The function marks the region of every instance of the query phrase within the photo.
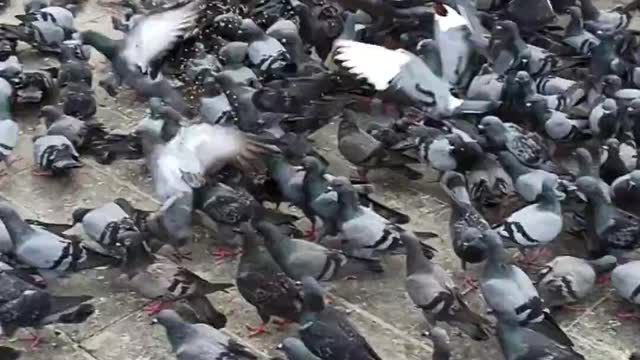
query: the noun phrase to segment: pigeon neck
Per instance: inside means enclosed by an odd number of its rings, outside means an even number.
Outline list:
[[[406,269],[407,275],[410,275],[419,272],[431,271],[433,268],[433,263],[423,255],[422,251],[418,242],[415,238],[408,238],[405,236],[403,236],[403,241],[406,248],[407,257],[406,258]]]
[[[174,351],[180,348],[181,346],[194,332],[190,325],[182,321],[177,320],[174,320],[163,323],[165,328],[168,335],[167,337]]]
[[[599,16],[599,11],[594,5],[591,0],[581,0],[581,6],[583,17],[584,19],[589,20],[596,20]]]
[[[505,354],[520,354],[523,350],[523,344],[521,331],[518,327],[514,325],[508,324],[502,321],[498,321],[498,338],[501,346]]]
[[[592,160],[588,158],[582,156],[578,156],[577,158],[578,166],[578,177],[587,176],[591,176],[593,171],[592,166],[593,168]]]
[[[506,265],[504,261],[505,257],[505,253],[503,245],[500,243],[490,243],[486,245],[488,249],[487,254],[486,270],[498,270],[502,269]]]
[[[98,32],[91,30],[89,30],[82,33],[82,39],[83,43],[90,45],[101,53],[111,61],[112,61],[116,58],[118,51],[118,46],[114,40]]]
[[[502,164],[506,171],[511,177],[514,181],[521,176],[530,173],[529,169],[524,165],[522,164],[510,154],[499,158],[500,163]]]
[[[18,214],[15,210],[11,209],[3,209],[0,213],[0,219],[4,224],[13,242],[17,245],[24,239],[24,235],[34,232],[33,228],[24,221]]]
[[[557,214],[561,214],[561,208],[560,201],[558,198],[554,189],[546,190],[545,188],[540,195],[542,200],[539,202],[539,206],[544,210],[551,211]]]
[[[289,250],[291,241],[289,238],[281,234],[277,228],[274,225],[264,226],[261,232],[264,237],[265,241],[265,245],[269,251],[271,255],[278,263],[282,263],[282,262],[290,252]]]
[[[356,191],[343,191],[338,194],[338,202],[340,210],[340,215],[342,219],[350,219],[354,217],[357,213],[359,209],[359,201],[355,192]]]
[[[579,35],[584,32],[583,27],[583,20],[580,14],[574,12],[571,14],[571,18],[566,31],[565,36],[575,36]]]
[[[324,178],[323,174],[317,171],[306,171],[303,181],[303,188],[308,201],[312,201],[322,194],[326,190],[328,186],[328,181]]]

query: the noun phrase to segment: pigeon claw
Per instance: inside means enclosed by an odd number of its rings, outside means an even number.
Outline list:
[[[241,253],[241,250],[234,250],[227,248],[222,247],[218,247],[211,251],[211,255],[216,259],[216,264],[222,263],[223,262],[230,258],[232,259],[234,258]]]
[[[263,334],[268,334],[269,332],[266,328],[266,324],[263,324],[256,326],[251,325],[247,324],[246,327],[250,332],[249,337],[254,337]]]
[[[315,241],[316,239],[317,234],[316,233],[316,227],[314,223],[311,228],[303,233],[305,238],[306,239],[310,241]]]
[[[33,172],[32,170],[32,175],[37,176],[43,176],[49,177],[53,176],[53,173],[49,171],[39,170],[34,170]]]
[[[157,314],[166,308],[168,304],[162,301],[154,301],[144,307],[144,311],[149,315],[155,315]]]

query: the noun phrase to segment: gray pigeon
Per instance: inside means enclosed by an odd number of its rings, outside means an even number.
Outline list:
[[[363,271],[368,269],[372,271],[381,272],[382,268],[380,263],[374,260],[362,259],[349,259],[341,251],[327,248],[319,244],[304,240],[287,237],[275,225],[265,222],[258,222],[256,226],[257,231],[263,236],[266,248],[285,273],[291,278],[300,281],[304,276],[309,276],[320,281],[329,281],[352,274],[358,270]]]
[[[602,11],[595,6],[591,0],[580,0],[581,7],[584,18],[585,28],[592,33],[606,33],[611,34],[626,29],[630,21],[630,14],[626,13],[622,13],[615,10],[607,11]]]
[[[294,74],[297,70],[296,64],[292,61],[290,55],[282,44],[272,37],[267,34],[251,19],[243,19],[240,28],[240,39],[247,42],[248,46],[247,50],[248,58],[253,67],[257,69],[265,78],[279,78],[285,76]]]
[[[427,259],[422,253],[418,239],[410,232],[402,231],[399,236],[407,249],[406,274],[406,290],[414,304],[422,311],[430,327],[437,326],[437,321],[442,321],[458,328],[475,340],[488,340],[491,324],[489,320],[472,311],[464,301],[451,277],[443,268]]]
[[[615,257],[609,255],[600,259],[594,260],[587,260],[570,256],[558,256],[544,266],[538,273],[539,277],[536,286],[541,296],[547,305],[551,307],[559,307],[570,304],[574,304],[588,295],[593,289],[596,283],[596,274],[609,271],[615,267],[617,261]]]
[[[513,195],[515,191],[514,185],[511,177],[493,154],[485,153],[482,158],[473,165],[466,173],[466,177],[469,195],[472,203],[480,209],[494,208]]]
[[[543,334],[525,327],[522,327],[513,322],[498,320],[498,338],[504,355],[506,360],[538,360],[546,359],[550,360],[554,359],[561,360],[582,360],[586,359],[569,345],[564,345]]]
[[[571,19],[566,29],[562,42],[572,47],[579,53],[585,55],[589,55],[592,48],[598,45],[600,41],[595,35],[585,30],[581,8],[574,6],[567,8],[567,13],[570,15]]]
[[[578,166],[578,172],[576,178],[587,176],[593,177],[598,180],[604,194],[609,198],[610,188],[608,184],[599,178],[598,170],[594,162],[590,152],[584,148],[579,148],[574,151],[574,153]]]
[[[493,230],[483,232],[483,238],[488,248],[488,258],[486,262],[481,281],[481,288],[483,296],[487,304],[499,321],[517,324],[530,327],[536,331],[540,332],[565,345],[573,345],[572,342],[551,316],[527,274],[518,267],[507,263],[505,258],[506,254],[499,235]]]
[[[383,217],[371,209],[361,206],[354,188],[347,178],[336,178],[331,181],[331,188],[337,192],[339,205],[338,222],[340,232],[338,237],[341,241],[340,247],[349,256],[364,259],[378,259],[381,254],[405,253],[404,247],[400,239],[398,227],[390,223]],[[435,249],[426,244],[422,243],[423,251],[431,257]],[[438,235],[429,232],[425,237],[433,237]]]
[[[640,261],[633,261],[617,266],[613,271],[611,275],[611,284],[617,294],[629,302],[636,304],[640,304]]]
[[[401,49],[393,51],[380,46],[347,40],[336,40],[336,51],[335,60],[348,70],[353,75],[364,78],[379,91],[387,91],[388,96],[398,100],[402,105],[427,109],[432,116],[439,117],[448,116],[454,113],[484,113],[494,108],[497,104],[487,101],[464,101],[451,95],[448,82],[444,79],[437,76],[426,64],[422,59],[411,53]]]
[[[38,175],[53,176],[59,176],[69,174],[71,170],[83,166],[80,162],[79,155],[71,142],[66,137],[59,135],[46,135],[35,137],[33,142],[34,174]]]
[[[498,159],[504,168],[511,177],[516,191],[521,198],[527,202],[535,202],[542,193],[543,183],[547,178],[552,183],[558,183],[558,175],[539,169],[532,169],[521,163],[511,152],[505,151],[498,152]]]
[[[20,262],[35,268],[44,276],[54,277],[70,271],[75,271],[107,265],[113,265],[117,263],[113,258],[103,256],[86,250],[79,242],[68,240],[43,229],[31,226],[25,222],[13,208],[5,203],[0,205],[0,219],[4,224],[11,237],[14,247],[13,253]]]
[[[356,121],[357,114],[349,109],[345,109],[339,125],[338,134],[338,148],[340,152],[345,159],[358,167],[358,172],[364,180],[369,169],[377,168],[387,168],[400,172],[410,179],[415,180],[422,178],[422,174],[405,165],[418,162],[414,159],[401,153],[386,149],[384,144],[380,142],[370,135],[359,128]]]
[[[234,41],[228,43],[219,50],[218,57],[223,65],[223,71],[219,74],[223,75],[223,74],[232,79],[234,83],[246,86],[253,86],[259,84],[256,74],[249,68],[245,64],[248,54],[248,44],[244,42]]]
[[[589,120],[591,132],[598,138],[602,140],[608,139],[614,136],[619,132],[621,124],[618,108],[614,99],[607,99],[592,109],[589,115]]]
[[[67,32],[75,32],[74,21],[74,14],[69,9],[58,6],[49,6],[24,14],[15,15],[17,19],[24,23],[29,23],[37,21],[40,21],[57,25]]]
[[[285,353],[288,360],[322,360],[309,351],[309,350],[301,340],[297,338],[289,337],[282,341],[282,343],[278,345],[277,349]]]
[[[71,142],[75,149],[81,149],[86,146],[90,146],[90,142],[102,135],[106,135],[104,128],[101,124],[95,121],[87,122],[81,120],[73,116],[64,114],[62,110],[52,105],[48,105],[41,108],[40,114],[44,119],[45,124],[47,128],[47,135],[57,135],[66,137]]]
[[[557,190],[557,179],[547,178],[542,181],[542,189],[537,202],[521,209],[510,215],[500,226],[496,228],[497,232],[508,245],[514,245],[521,248],[535,247],[538,248],[550,243],[558,237],[562,231],[563,227],[563,218],[561,210],[560,200],[564,199],[565,195]],[[546,226],[539,226],[543,224]]]
[[[122,266],[123,275],[121,278],[127,286],[144,297],[155,301],[145,308],[151,313],[157,313],[165,304],[185,299],[197,314],[207,323],[217,328],[225,327],[227,320],[225,316],[217,311],[205,296],[218,291],[223,291],[235,285],[231,283],[219,282],[213,283],[203,279],[186,268],[178,265],[165,257],[151,254],[150,250],[144,239],[144,234],[138,236],[130,237],[125,240],[126,256]]]
[[[433,344],[433,351],[432,360],[450,360],[452,352],[448,334],[445,330],[439,327],[434,327],[429,330],[427,335],[431,340]]]
[[[158,323],[164,327],[170,344],[178,360],[207,360],[218,359],[241,360],[256,360],[259,358],[243,345],[230,338],[220,331],[212,327],[202,323],[194,324],[186,323],[174,310],[162,310],[157,317]]]
[[[620,177],[613,182],[610,189],[611,199],[614,205],[623,210],[631,213],[637,216],[640,216],[640,170],[634,170],[628,174]]]
[[[12,118],[11,113],[10,96],[0,96],[0,161],[4,162],[8,169],[17,159],[13,153],[13,152],[18,142],[19,128],[16,122]]]

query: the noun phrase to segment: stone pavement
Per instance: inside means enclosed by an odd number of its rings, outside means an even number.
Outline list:
[[[24,358],[31,360],[163,360],[176,358],[171,354],[162,328],[152,324],[152,319],[140,311],[146,302],[119,287],[115,281],[117,270],[93,270],[65,278],[51,290],[56,293],[93,295],[97,313],[84,324],[77,326],[54,326],[48,342],[36,352],[27,352]],[[73,208],[92,207],[122,196],[141,208],[156,209],[159,203],[154,197],[141,162],[118,162],[109,166],[102,166],[89,159],[83,159],[85,165],[70,178],[52,179],[32,176],[31,137],[36,130],[37,121],[32,114],[38,109],[24,109],[16,117],[23,131],[17,153],[23,157],[11,174],[0,181],[0,197],[14,204],[24,216],[52,222],[69,222]],[[400,257],[385,260],[386,273],[379,275],[368,275],[355,280],[344,280],[330,284],[330,290],[338,307],[342,307],[383,358],[391,360],[431,359],[430,342],[421,336],[425,324],[421,314],[411,303],[404,291],[404,260]],[[588,359],[624,360],[637,344],[639,323],[616,321],[614,314],[624,305],[606,287],[600,289],[587,300],[585,311],[558,315],[562,325]],[[382,198],[391,205],[401,209],[413,218],[410,228],[438,232],[443,238],[432,243],[440,250],[435,260],[450,271],[459,282],[462,278],[459,262],[448,243],[448,208],[437,185],[428,181],[434,174],[420,181],[411,182],[387,172],[377,171],[371,175]],[[226,332],[265,355],[276,355],[275,346],[287,335],[295,335],[295,325],[285,333],[273,329],[270,334],[249,339],[245,324],[258,324],[259,316],[234,290],[227,294],[215,294],[212,299],[218,308],[226,314],[229,320]],[[111,128],[129,129],[141,119],[143,106],[127,93],[114,100],[97,88],[100,107],[97,117]],[[217,265],[206,250],[215,243],[215,239],[202,232],[198,232],[193,246],[194,262],[186,265],[210,280],[232,280],[235,274],[235,261]],[[451,331],[456,359],[502,359],[496,340],[478,344]],[[83,13],[79,13],[77,28],[100,30],[115,36],[110,20],[111,11],[91,0]],[[333,124],[314,136],[317,146],[324,151],[332,164],[334,173],[344,175],[352,171],[335,151],[336,129]],[[12,15],[21,11],[22,4],[14,4],[1,20],[12,21]],[[481,309],[480,295],[473,292],[466,296],[476,309]],[[105,61],[94,51],[91,59],[98,70],[104,68]],[[11,344],[18,347],[26,345],[18,341]],[[101,77],[96,75],[94,83]]]

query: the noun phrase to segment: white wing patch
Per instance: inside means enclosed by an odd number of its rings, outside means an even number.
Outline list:
[[[349,40],[336,40],[336,54],[334,59],[353,74],[365,79],[375,87],[379,91],[387,89],[390,83],[397,75],[401,70],[402,66],[412,60],[412,57],[403,50],[390,50],[380,46],[363,43]]]
[[[457,12],[457,11],[445,4],[443,4],[447,11],[447,16],[442,16],[435,14],[436,25],[440,31],[444,32],[456,27],[466,26],[470,26],[466,19]]]
[[[164,52],[172,48],[176,41],[194,28],[198,17],[199,9],[199,1],[193,1],[185,6],[155,14],[146,17],[140,20],[127,36],[123,55],[129,64],[137,64],[143,71],[147,70],[149,63]]]

